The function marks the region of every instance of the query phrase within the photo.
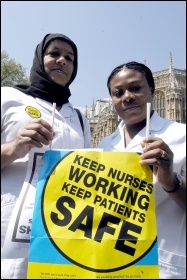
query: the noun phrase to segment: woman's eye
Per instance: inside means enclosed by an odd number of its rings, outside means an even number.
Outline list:
[[[54,57],[61,55],[57,52],[52,52],[48,54],[52,55],[50,56],[56,56]]]
[[[123,94],[123,92],[122,91],[118,91],[113,94],[118,98],[120,98]]]
[[[70,58],[72,57],[67,56],[66,59],[70,61],[74,61]]]
[[[133,92],[139,92],[141,88],[140,86],[134,86],[130,88],[130,91]]]

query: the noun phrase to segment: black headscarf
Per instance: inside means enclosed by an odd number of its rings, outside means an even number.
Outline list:
[[[41,42],[41,43],[37,45],[34,56],[33,63],[30,73],[30,85],[23,84],[19,84],[14,87],[26,94],[43,99],[51,103],[55,102],[59,106],[61,106],[69,101],[69,98],[71,95],[69,88],[69,85],[72,83],[76,76],[78,67],[78,57],[77,48],[73,41],[65,35],[61,34],[47,34]],[[62,40],[70,44],[74,52],[74,69],[70,80],[66,86],[62,86],[56,83],[49,79],[49,78],[45,72],[43,63],[43,59],[44,53],[47,47],[52,41],[57,39]]]

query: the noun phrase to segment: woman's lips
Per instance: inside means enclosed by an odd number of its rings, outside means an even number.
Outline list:
[[[138,108],[140,106],[136,105],[133,105],[135,106],[131,106],[125,107],[125,109],[123,111],[133,110]]]

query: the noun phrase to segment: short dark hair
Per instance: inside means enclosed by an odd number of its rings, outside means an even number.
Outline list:
[[[142,73],[144,74],[146,78],[153,95],[155,89],[155,85],[153,75],[150,69],[145,65],[141,63],[139,63],[135,61],[130,61],[132,62],[125,63],[120,65],[113,69],[113,70],[109,76],[107,82],[107,86],[110,94],[111,96],[110,86],[110,82],[115,75],[124,68],[132,69]]]

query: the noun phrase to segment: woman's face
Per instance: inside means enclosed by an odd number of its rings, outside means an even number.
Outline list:
[[[146,119],[147,102],[152,102],[152,93],[146,78],[143,73],[139,72],[135,70],[125,68],[127,69],[122,70],[115,75],[110,82],[110,88],[112,100],[114,106],[119,116],[123,119],[126,124],[135,124],[140,122]]]
[[[71,77],[74,69],[74,53],[72,48],[71,45],[64,41],[60,40],[53,40],[46,49],[44,55],[43,59],[44,67],[46,73],[51,80],[60,85],[64,86],[67,84]]]

